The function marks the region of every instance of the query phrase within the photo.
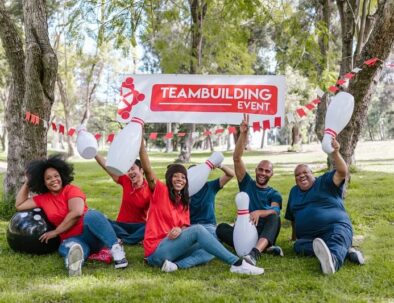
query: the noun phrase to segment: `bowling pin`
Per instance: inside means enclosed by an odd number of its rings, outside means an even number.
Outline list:
[[[142,129],[144,125],[144,120],[148,111],[148,107],[144,104],[140,102],[133,110],[133,117],[129,123],[115,136],[114,140],[110,146],[108,153],[106,164],[108,171],[117,176],[126,174],[134,163],[139,153],[142,136]]]
[[[352,116],[354,107],[354,97],[350,94],[346,92],[339,92],[338,94],[331,98],[331,102],[328,106],[325,118],[325,127],[324,136],[322,142],[322,148],[325,153],[330,154],[334,151],[331,144],[333,136],[334,138],[343,130],[350,120]]]
[[[188,169],[189,196],[192,196],[198,192],[204,185],[207,181],[210,173],[213,169],[221,164],[224,159],[223,153],[219,152],[213,152],[209,158],[203,163],[194,166]]]
[[[97,153],[98,147],[97,141],[93,134],[89,133],[86,129],[85,125],[80,125],[77,129],[77,138],[76,142],[78,153],[85,159],[91,159],[95,157]]]
[[[237,219],[235,223],[233,234],[233,239],[234,247],[238,256],[242,257],[248,254],[256,244],[258,239],[258,235],[257,230],[254,224],[250,221],[249,204],[249,197],[247,193],[243,192],[239,192],[235,199],[238,211],[237,212]]]

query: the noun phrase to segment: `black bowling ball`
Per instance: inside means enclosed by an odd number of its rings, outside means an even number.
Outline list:
[[[44,212],[39,208],[32,209],[18,212],[11,218],[7,231],[7,240],[10,247],[15,251],[33,254],[45,254],[53,252],[58,249],[60,242],[60,238],[58,237],[50,239],[47,244],[39,241],[39,237],[46,232],[54,229],[54,227],[48,220]]]

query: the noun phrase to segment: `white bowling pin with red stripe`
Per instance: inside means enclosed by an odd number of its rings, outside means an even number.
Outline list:
[[[234,247],[238,256],[242,257],[246,255],[254,248],[256,244],[258,239],[258,235],[256,227],[250,220],[249,205],[249,197],[247,193],[243,192],[239,192],[235,199],[238,211],[237,212],[237,218],[234,226],[233,239]]]
[[[188,169],[189,196],[196,194],[204,185],[207,181],[210,173],[213,169],[221,164],[224,159],[224,155],[220,152],[213,152],[209,158],[203,163],[194,166]]]
[[[350,94],[346,92],[339,92],[338,94],[331,98],[331,101],[327,109],[325,120],[325,127],[324,136],[322,142],[322,148],[325,153],[330,154],[334,151],[331,144],[333,136],[334,138],[343,130],[350,120],[352,116],[354,108],[354,97]]]
[[[77,135],[76,144],[78,153],[85,159],[91,159],[95,157],[97,153],[98,148],[98,144],[96,139],[93,134],[87,131],[85,125],[81,124],[77,129]]]
[[[128,125],[120,131],[115,137],[109,149],[106,164],[107,169],[113,174],[118,176],[126,174],[133,164],[138,156],[141,144],[142,134],[142,129],[144,125],[144,120],[148,111],[147,105],[140,103],[133,110],[133,117]]]

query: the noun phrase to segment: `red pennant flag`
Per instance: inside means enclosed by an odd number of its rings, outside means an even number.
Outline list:
[[[222,134],[224,131],[224,129],[222,128],[218,129],[216,129],[215,134]]]
[[[315,104],[312,102],[309,103],[304,106],[309,110],[313,110],[315,108]]]
[[[108,135],[106,142],[112,143],[115,135],[116,134],[112,133]]]
[[[65,129],[64,125],[63,125],[59,123],[59,133],[64,134]]]
[[[166,139],[172,139],[173,137],[173,133],[172,132],[168,132],[164,137]]]
[[[158,133],[156,132],[152,133],[150,133],[149,138],[153,140],[156,140],[157,138]]]
[[[253,131],[256,132],[260,131],[260,122],[256,121],[257,122],[253,122]]]
[[[364,61],[364,64],[369,65],[367,66],[371,66],[374,65],[377,61],[381,61],[381,60],[375,57],[373,58],[372,58],[368,60]]]
[[[30,122],[33,124],[38,125],[39,123],[39,118],[40,120],[39,116],[31,114],[31,117]]]
[[[300,108],[296,110],[297,113],[300,118],[303,118],[301,117],[306,116],[306,114],[303,108]]]
[[[280,129],[281,125],[281,120],[282,122],[281,117],[275,117],[274,124],[275,127],[279,127]]]
[[[97,133],[93,136],[95,137],[97,141],[102,137],[102,135],[98,133]]]
[[[52,122],[51,121],[52,130],[56,132],[57,130],[57,128],[56,123]]]
[[[356,75],[354,73],[348,72],[350,73],[346,73],[343,77],[350,80],[351,79]]]
[[[263,123],[263,130],[270,129],[270,120],[264,120]]]
[[[315,99],[311,101],[313,103],[317,105],[317,104],[321,103],[321,100],[319,99]]]
[[[30,112],[26,112],[25,115],[25,120],[29,122],[30,121],[31,113]]]
[[[327,89],[331,92],[334,93],[340,90],[339,89],[339,88],[333,85],[334,86],[331,86]]]
[[[67,135],[71,137],[72,137],[75,132],[75,129],[74,128],[70,128],[68,131]]]
[[[204,131],[203,135],[206,136],[207,136],[211,135],[211,131],[207,130],[205,131]]]
[[[346,83],[346,81],[342,79],[339,79],[336,83],[336,84],[341,85],[342,85]]]
[[[236,127],[232,126],[228,127],[228,130],[229,134],[233,134],[237,133]]]

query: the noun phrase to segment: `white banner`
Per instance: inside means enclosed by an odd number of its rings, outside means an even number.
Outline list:
[[[283,124],[284,118],[286,85],[284,76],[253,76],[247,75],[241,76],[205,75],[179,75],[158,74],[154,75],[126,75],[121,86],[117,118],[119,122],[127,123],[131,120],[135,106],[140,103],[146,104],[149,110],[144,122],[157,122],[164,123],[168,122],[189,123],[232,124],[240,124],[244,113],[249,113],[250,124],[270,119],[271,125]]]

